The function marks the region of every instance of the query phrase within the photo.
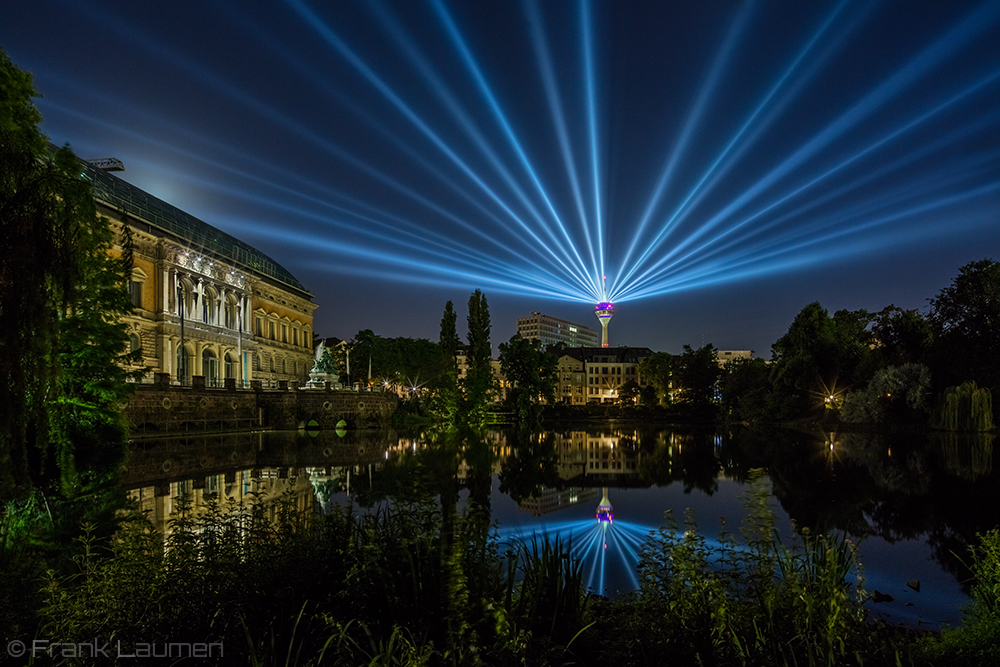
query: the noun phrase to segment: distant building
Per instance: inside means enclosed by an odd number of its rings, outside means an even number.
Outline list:
[[[724,367],[728,362],[737,359],[750,359],[752,356],[752,350],[719,350],[717,353],[717,361],[720,367]]]
[[[536,310],[530,316],[517,318],[517,333],[523,338],[531,340],[537,340],[540,344],[541,349],[545,349],[549,346],[560,343],[570,347],[595,347],[599,345],[599,338],[597,332],[585,326],[542,314]]]
[[[569,405],[581,405],[587,403],[587,379],[586,368],[583,360],[565,353],[558,361],[558,383],[555,396],[556,402]]]
[[[653,354],[651,349],[643,347],[582,347],[566,349],[560,361],[559,384],[557,390],[557,401],[570,404],[601,403],[616,403],[619,399],[618,389],[629,381],[633,381],[641,386],[643,384],[638,372],[638,365],[641,360]],[[581,364],[583,368],[582,374],[577,370]],[[572,363],[569,359],[575,360],[577,364]],[[585,376],[578,380],[579,375]]]

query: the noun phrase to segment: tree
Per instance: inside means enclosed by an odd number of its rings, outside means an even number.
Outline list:
[[[624,406],[634,406],[639,399],[641,390],[637,382],[633,380],[629,380],[620,387],[618,394],[620,404]]]
[[[469,352],[468,359],[470,370],[489,366],[492,354],[490,341],[491,325],[488,304],[485,296],[478,288],[471,296],[468,303],[468,315],[467,319]]]
[[[460,341],[456,331],[457,315],[454,310],[453,303],[449,300],[446,304],[444,312],[442,317],[439,340],[439,345],[443,355],[454,361]]]
[[[923,363],[933,340],[932,325],[928,319],[915,310],[904,310],[893,305],[889,305],[881,311],[873,316],[871,327],[878,367],[898,366],[910,363]]]
[[[769,419],[770,415],[769,409],[771,392],[770,371],[766,362],[759,358],[734,358],[721,369],[719,384],[720,404],[725,418],[734,421],[756,422]]]
[[[468,423],[475,424],[485,423],[487,409],[493,394],[493,377],[491,365],[492,356],[490,338],[491,325],[488,304],[485,296],[478,288],[471,296],[468,303],[468,342],[469,346],[468,361],[469,369],[463,382],[464,398],[461,412]]]
[[[846,422],[875,424],[909,422],[926,423],[929,408],[928,401],[931,380],[928,368],[922,364],[912,363],[899,366],[891,366],[878,370],[865,388],[847,393],[839,418]]]
[[[442,318],[438,345],[439,349],[441,372],[435,384],[430,403],[430,411],[436,415],[439,420],[447,424],[453,424],[457,416],[458,408],[458,373],[456,356],[460,342],[456,329],[457,318],[452,301],[447,301]]]
[[[540,351],[539,342],[523,338],[517,333],[506,343],[501,343],[499,347],[501,368],[504,376],[509,385],[505,399],[506,406],[514,410],[522,424],[537,423],[541,414],[541,400],[551,405],[555,400],[555,389],[557,384],[558,358],[546,352]]]
[[[660,404],[669,404],[673,367],[673,356],[664,352],[657,352],[640,360],[638,367],[638,374],[644,386],[651,386],[655,388]]]
[[[974,382],[970,381],[958,386],[948,388],[939,399],[931,421],[933,427],[941,430],[980,432],[990,431],[994,429],[992,401],[990,389],[977,387]]]
[[[143,373],[123,370],[141,361],[141,355],[126,352],[128,339],[120,318],[131,311],[121,262],[110,255],[113,238],[108,222],[98,216],[89,181],[82,177],[78,160],[67,147],[51,152],[47,140],[36,127],[41,118],[30,100],[35,95],[30,76],[16,68],[0,51],[0,165],[0,221],[3,225],[5,246],[0,261],[0,396],[0,499],[22,497],[34,489],[74,498],[98,488],[108,488],[109,479],[118,473],[124,457],[125,430],[119,410],[130,389],[125,380]]]
[[[695,351],[688,345],[684,346],[682,355],[675,358],[675,372],[676,388],[679,402],[691,408],[702,410],[710,408],[715,402],[715,394],[720,373],[717,357],[717,350],[710,343]]]
[[[874,337],[867,328],[872,318],[865,310],[849,311],[845,310],[837,311],[832,318],[817,301],[803,308],[790,326],[788,332],[772,345],[772,381],[778,400],[782,403],[785,417],[798,416],[810,409],[823,405],[823,398],[843,387],[860,386],[868,382],[871,370],[870,352]]]
[[[970,262],[962,267],[950,286],[943,288],[930,302],[930,320],[935,334],[931,357],[931,367],[938,387],[955,386],[970,381],[995,391],[1000,388],[1000,286],[1000,263],[989,259]]]

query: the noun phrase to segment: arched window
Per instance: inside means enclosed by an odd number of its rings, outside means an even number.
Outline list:
[[[282,371],[280,371],[284,374],[288,373],[287,372],[286,360],[282,359],[281,365]]]
[[[255,361],[254,363],[256,372],[261,370],[261,357],[258,353],[257,355],[254,355],[254,359]]]
[[[233,379],[237,378],[237,374],[238,366],[235,357],[230,352],[226,352],[224,359],[224,377],[227,379]]]
[[[214,352],[210,349],[206,348],[203,352],[202,357],[202,374],[206,379],[209,386],[217,382],[219,375],[219,361]]]
[[[141,345],[139,336],[135,333],[131,333],[129,336],[129,352],[134,353],[140,350]]]
[[[270,358],[269,356],[269,371],[273,373],[274,371],[274,360],[272,355]]]

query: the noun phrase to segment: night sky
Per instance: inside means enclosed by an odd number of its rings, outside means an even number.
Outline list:
[[[599,329],[593,306],[607,293],[616,304],[610,343],[678,353],[684,344],[753,350],[764,358],[803,306],[818,300],[828,309],[921,308],[971,260],[1000,259],[1000,1],[819,2],[713,0],[626,2],[405,1],[380,3],[312,0],[148,1],[5,0],[0,8],[0,45],[18,66],[34,74],[45,134],[85,158],[116,157],[125,163],[124,179],[268,253],[314,292],[316,333],[348,339],[365,328],[380,335],[437,338],[445,301],[454,301],[463,334],[467,299],[477,287],[488,296],[495,347],[515,333],[516,317],[539,311]]]

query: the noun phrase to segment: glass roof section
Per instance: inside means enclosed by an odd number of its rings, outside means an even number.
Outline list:
[[[310,298],[312,294],[286,269],[257,249],[161,200],[133,185],[104,171],[85,161],[81,161],[85,175],[93,184],[95,197],[113,209],[124,212],[191,244],[193,248],[205,253],[210,253],[244,268],[290,287]]]

